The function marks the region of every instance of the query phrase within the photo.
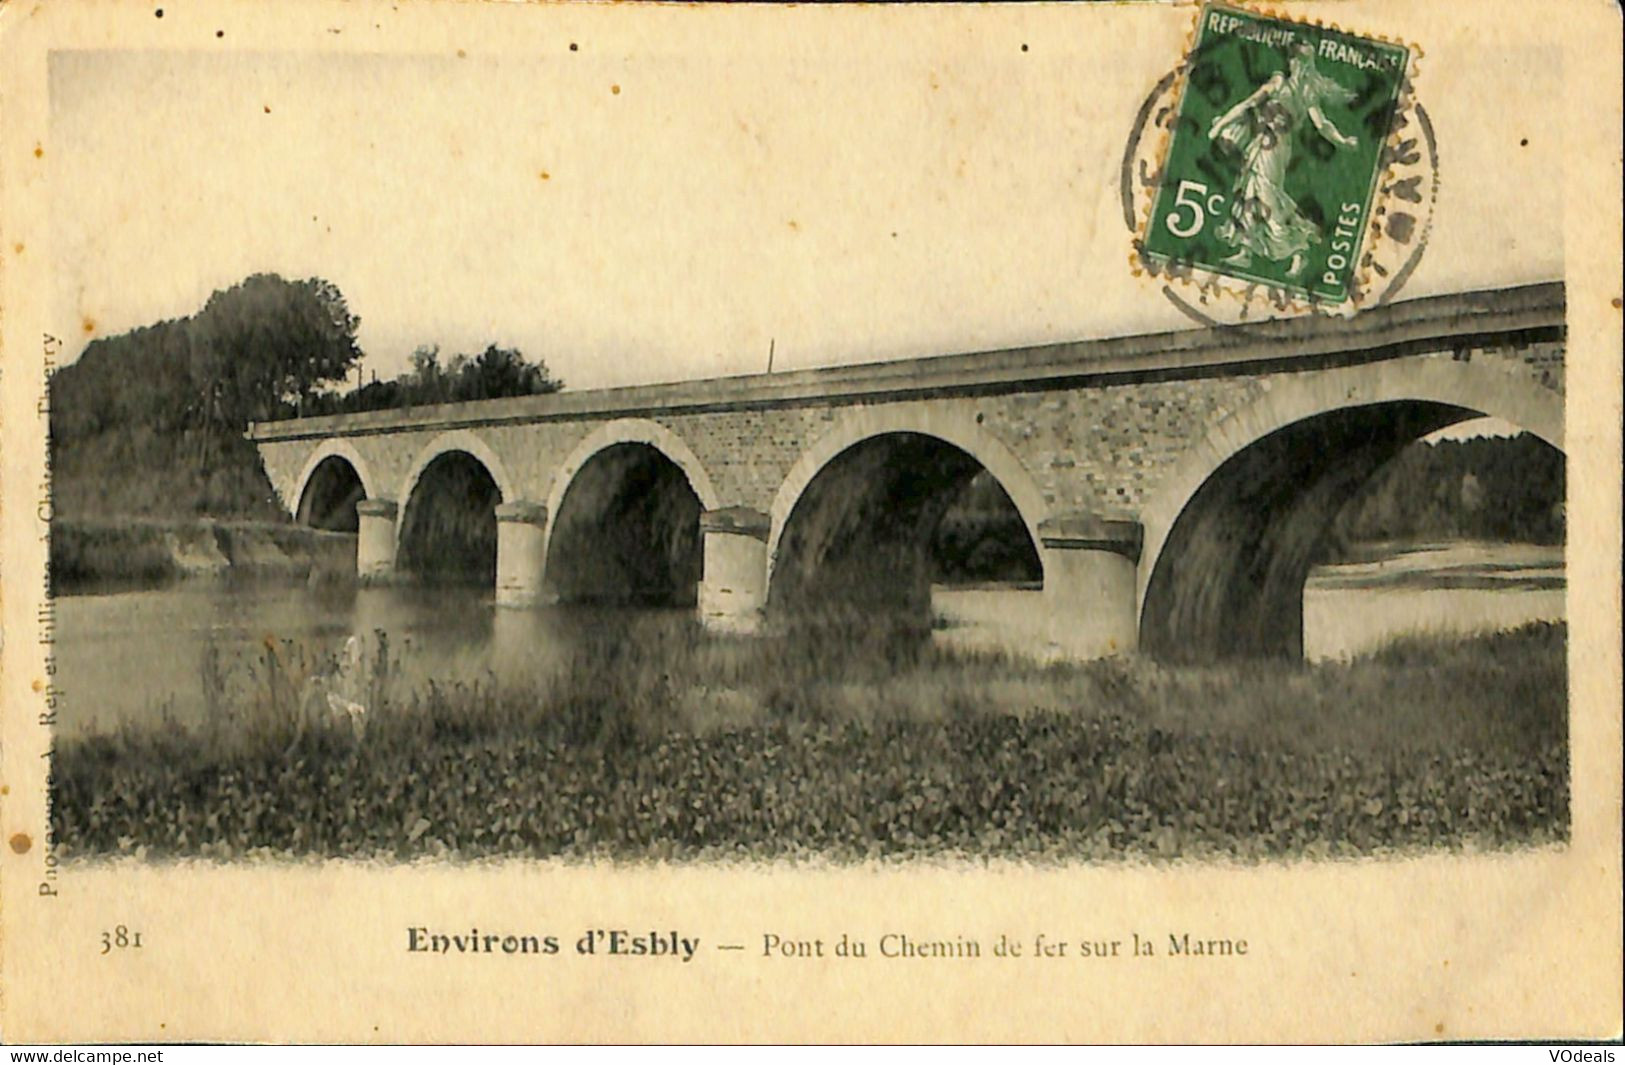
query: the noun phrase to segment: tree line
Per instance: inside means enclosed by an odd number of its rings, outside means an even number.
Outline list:
[[[50,382],[50,431],[57,513],[66,517],[206,515],[273,519],[281,515],[253,445],[242,436],[250,421],[556,391],[562,386],[541,362],[528,362],[520,352],[492,345],[476,356],[456,355],[442,367],[437,348],[420,348],[410,370],[393,379],[344,390],[363,355],[355,337],[359,322],[336,285],[319,277],[292,281],[263,272],[212,294],[196,313],[94,340],[75,362],[54,372]]]
[[[1528,433],[1510,437],[1480,437],[1413,444],[1384,466],[1339,514],[1332,529],[1333,546],[1376,541],[1469,539],[1555,544],[1565,541],[1566,462],[1563,453]]]
[[[544,363],[530,363],[519,350],[491,345],[477,355],[456,354],[442,365],[439,345],[421,346],[411,356],[411,370],[390,380],[373,380],[351,392],[330,392],[314,397],[302,408],[305,415],[355,412],[539,394],[561,391],[564,383],[551,375]]]

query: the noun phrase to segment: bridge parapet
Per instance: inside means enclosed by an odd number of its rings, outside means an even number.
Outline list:
[[[1078,382],[1150,374],[1184,376],[1227,368],[1256,373],[1260,364],[1283,364],[1356,355],[1368,358],[1471,342],[1471,337],[1537,333],[1563,325],[1564,287],[1559,281],[1517,287],[1437,296],[1385,305],[1348,318],[1314,315],[1235,326],[1222,326],[784,372],[437,405],[251,424],[248,435],[257,441],[365,435],[419,429],[575,420],[599,421],[650,414],[868,401],[968,393],[1046,390]]]

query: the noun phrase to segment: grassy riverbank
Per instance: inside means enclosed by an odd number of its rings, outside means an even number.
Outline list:
[[[294,705],[305,653],[296,647],[268,649],[253,692],[202,729],[152,728],[64,741],[56,754],[53,819],[56,841],[70,854],[140,852],[153,856],[549,857],[826,858],[933,855],[1076,859],[1349,855],[1433,848],[1517,846],[1566,838],[1568,822],[1565,629],[1540,625],[1488,638],[1403,641],[1354,663],[1169,669],[1142,660],[1045,667],[891,641],[716,641],[693,634],[607,632],[551,678],[517,691],[475,685],[393,692],[388,648],[373,648],[363,697],[372,703],[360,738],[346,721],[301,727]]]
[[[67,595],[85,588],[155,584],[195,576],[308,577],[313,573],[341,579],[354,573],[354,537],[278,522],[198,518],[173,520],[126,518],[107,520],[56,518],[51,524],[50,556],[54,592]]]

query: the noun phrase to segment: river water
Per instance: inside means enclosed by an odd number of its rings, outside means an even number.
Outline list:
[[[404,685],[482,680],[515,681],[545,671],[593,626],[594,607],[496,610],[488,593],[459,588],[316,588],[295,584],[193,580],[160,588],[62,597],[56,604],[60,734],[71,735],[173,719],[193,723],[206,711],[202,677],[211,654],[241,684],[263,663],[268,640],[288,662],[337,654],[351,634],[387,632]],[[1305,649],[1309,659],[1348,657],[1410,632],[1469,632],[1511,628],[1532,620],[1561,620],[1566,616],[1562,548],[1524,545],[1457,543],[1377,552],[1369,559],[1315,570],[1305,591]],[[941,621],[936,639],[946,644],[1036,651],[1042,658],[1041,592],[1027,589],[936,589],[932,604]],[[683,623],[685,611],[663,611],[666,615],[674,627]]]

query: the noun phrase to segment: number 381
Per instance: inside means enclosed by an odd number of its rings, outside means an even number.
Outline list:
[[[1178,186],[1172,207],[1165,216],[1165,226],[1175,237],[1186,238],[1195,235],[1204,228],[1208,215],[1220,213],[1225,197],[1220,193],[1209,194],[1206,184],[1183,179]],[[1185,207],[1190,209],[1188,220],[1183,214]]]
[[[106,954],[113,950],[140,948],[142,944],[142,932],[134,931],[123,925],[119,925],[110,931],[101,931],[101,954]]]

